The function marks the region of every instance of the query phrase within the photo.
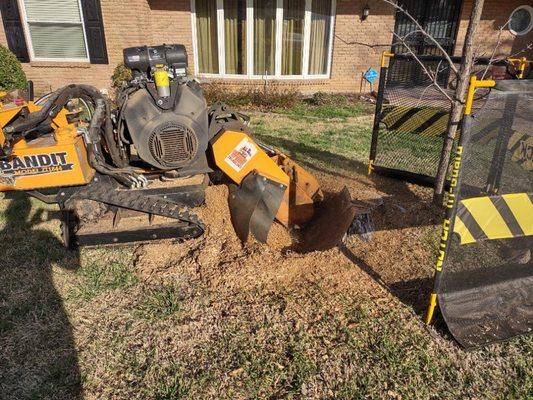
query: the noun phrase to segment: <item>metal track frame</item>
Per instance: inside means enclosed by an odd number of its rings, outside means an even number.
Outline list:
[[[187,239],[201,236],[205,231],[205,225],[189,208],[199,206],[203,201],[203,193],[206,183],[199,185],[159,189],[141,189],[135,190],[123,188],[110,177],[102,175],[96,175],[91,183],[86,186],[63,188],[55,196],[55,202],[59,204],[62,211],[62,233],[64,242],[67,247],[78,245],[114,244],[163,239]],[[147,214],[150,224],[146,227],[133,231],[116,229],[107,233],[100,233],[77,235],[75,231],[77,219],[73,211],[73,203],[77,200],[91,200],[107,204],[115,211],[114,226],[120,219],[120,213],[125,209]],[[154,215],[174,219],[176,224],[150,225]],[[41,199],[51,201],[53,195],[43,195],[33,191],[31,195]]]

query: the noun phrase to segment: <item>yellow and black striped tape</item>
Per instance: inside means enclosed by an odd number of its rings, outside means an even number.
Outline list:
[[[387,129],[401,133],[411,133],[429,137],[434,137],[443,136],[446,132],[449,116],[449,111],[441,108],[433,107],[419,107],[399,106],[385,105],[383,109],[380,122],[386,125]]]
[[[459,202],[454,227],[454,232],[460,236],[461,244],[474,243],[478,241],[510,238],[533,235],[533,194],[529,193],[517,193],[513,194],[506,194],[498,196],[489,196],[464,199]]]

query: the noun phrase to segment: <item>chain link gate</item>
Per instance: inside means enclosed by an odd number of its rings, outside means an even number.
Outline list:
[[[457,80],[445,58],[439,56],[425,55],[417,56],[418,61],[411,55],[383,52],[381,60],[381,66],[369,161],[369,173],[375,171],[381,174],[431,186],[434,182],[448,124],[451,104],[449,98],[453,98]],[[413,64],[419,65],[420,69],[426,68],[436,71],[440,89],[435,85],[427,75],[423,72],[413,79],[411,74],[400,74],[390,72],[406,70]],[[477,59],[473,69],[473,75],[480,77],[485,75],[490,76],[489,59]],[[478,90],[473,105],[475,109],[482,107],[487,96],[488,90]],[[522,70],[524,63],[519,63],[513,72],[518,76]],[[450,57],[458,70],[461,57]],[[504,61],[496,65],[509,67],[510,62]],[[494,125],[489,124],[485,129],[495,129]]]

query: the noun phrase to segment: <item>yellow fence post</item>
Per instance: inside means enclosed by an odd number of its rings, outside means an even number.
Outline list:
[[[526,68],[528,64],[533,63],[533,61],[529,61],[526,57],[523,57],[519,58],[510,58],[506,60],[512,63],[515,63],[519,66],[517,67],[518,71],[517,78],[520,79],[524,79],[525,76],[524,76]]]

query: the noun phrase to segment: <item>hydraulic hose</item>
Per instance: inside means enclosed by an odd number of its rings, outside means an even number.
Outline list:
[[[96,106],[99,101],[104,105],[103,111],[98,117],[98,127],[93,127],[93,130],[98,129],[98,141],[100,138],[100,130],[103,126],[103,134],[111,159],[115,165],[120,168],[127,166],[127,160],[121,153],[113,132],[113,125],[111,119],[111,106],[109,102],[95,87],[88,85],[77,85],[73,84],[64,87],[48,95],[41,109],[41,110],[29,114],[26,118],[17,120],[5,127],[4,132],[13,135],[18,133],[22,136],[42,125],[50,125],[52,120],[71,99],[76,98],[88,98]]]
[[[31,113],[25,119],[16,120],[12,123],[3,129],[8,133],[21,133],[35,128],[44,122],[49,123],[52,119],[56,117],[63,107],[67,104],[70,99],[86,96],[90,98],[94,103],[98,99],[104,99],[103,95],[94,87],[87,85],[76,85],[72,84],[62,88],[49,95],[41,110]]]
[[[124,185],[131,188],[144,186],[145,182],[145,178],[135,173],[133,169],[124,167],[118,168],[107,163],[103,154],[101,146],[101,129],[110,119],[107,110],[109,103],[102,98],[95,101],[95,110],[89,126],[88,134],[89,138],[87,145],[87,149],[89,158],[89,162],[96,171],[102,174],[111,176]]]
[[[25,117],[15,121],[2,130],[12,136],[17,134],[24,136],[35,129],[45,125],[50,126],[51,122],[69,101],[74,98],[87,98],[96,106],[89,125],[88,143],[86,143],[90,164],[99,173],[111,176],[121,183],[129,187],[142,187],[145,183],[145,178],[135,173],[132,168],[128,168],[126,160],[121,157],[117,142],[114,137],[113,127],[111,119],[111,106],[108,100],[94,87],[87,85],[69,85],[49,95],[40,110],[29,114]],[[102,149],[102,135],[106,143],[106,147],[115,166],[107,163]]]

